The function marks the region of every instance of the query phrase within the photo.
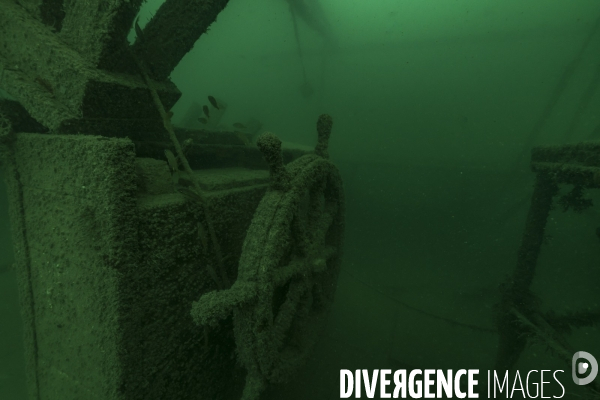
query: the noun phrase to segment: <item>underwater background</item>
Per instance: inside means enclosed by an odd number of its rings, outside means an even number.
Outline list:
[[[596,90],[600,60],[600,3],[595,0],[508,0],[498,1],[456,0],[320,0],[322,12],[329,22],[334,43],[325,43],[324,37],[300,19],[297,29],[303,52],[299,55],[288,3],[282,0],[232,0],[170,77],[183,94],[173,111],[175,125],[192,103],[212,94],[228,102],[228,122],[254,117],[284,141],[314,146],[316,117],[323,112],[332,115],[334,124],[329,150],[344,179],[347,206],[344,260],[329,325],[311,357],[292,383],[267,390],[264,399],[339,399],[339,370],[361,368],[493,368],[498,337],[494,330],[494,305],[498,300],[499,286],[514,268],[535,176],[528,170],[528,148],[537,144],[559,144],[600,139],[600,93]],[[533,288],[544,310],[566,311],[599,308],[600,258],[600,215],[594,206],[581,213],[553,211],[550,217]],[[24,365],[16,279],[10,268],[12,257],[6,190],[3,183],[0,187],[0,400],[25,399]],[[517,365],[521,369],[564,369],[564,365],[541,345],[528,348]],[[600,355],[599,326],[579,329],[567,337],[573,346]],[[142,27],[162,2],[148,1],[141,11],[139,22]],[[303,67],[313,92],[310,96],[303,92]],[[532,140],[531,133],[542,120],[541,132]],[[587,195],[600,205],[600,195],[591,191]]]

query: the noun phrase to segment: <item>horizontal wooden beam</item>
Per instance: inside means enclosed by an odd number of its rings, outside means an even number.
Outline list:
[[[539,146],[532,149],[531,162],[541,162],[562,163],[579,164],[583,166],[596,167],[600,167],[600,141],[589,141],[575,144],[565,145],[553,145]]]
[[[532,162],[532,169],[534,173],[543,173],[547,174],[553,178],[555,182],[560,183],[576,185],[580,185],[587,188],[600,188],[600,168],[596,167],[586,167],[575,164],[552,163],[542,162]]]

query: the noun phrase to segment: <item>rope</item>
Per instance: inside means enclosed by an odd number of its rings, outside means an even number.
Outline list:
[[[177,155],[192,183],[196,196],[202,207],[211,240],[223,282],[226,287],[231,286],[223,261],[224,258],[215,231],[212,217],[209,211],[208,203],[197,181],[174,131],[170,118],[165,109],[152,82],[149,77],[143,64],[128,47],[133,58],[137,65],[141,75],[147,86],[151,94],[154,103],[162,119],[164,128],[168,133]]]
[[[5,178],[9,191],[11,207],[14,207],[13,233],[15,240],[21,243],[14,245],[22,247],[22,253],[18,255],[16,263],[20,268],[19,274],[24,274],[27,282],[24,288],[28,310],[30,314],[28,327],[30,335],[26,334],[26,339],[32,347],[32,367],[33,371],[31,375],[33,380],[31,392],[32,398],[40,399],[39,366],[38,342],[35,300],[33,285],[30,247],[27,232],[23,185],[21,181],[15,154],[11,146],[16,139],[16,135],[8,118],[0,112],[0,158],[2,166],[7,174]]]
[[[497,333],[497,330],[490,328],[462,322],[426,311],[398,299],[363,281],[356,276],[346,271],[342,271],[347,275],[353,278],[361,284],[398,305],[430,318],[440,320],[454,326],[458,326],[485,333]]]
[[[299,36],[299,32],[297,24],[297,20],[295,12],[293,7],[290,3],[290,10],[292,17],[295,37],[297,45],[298,52],[302,69],[303,77],[304,84],[307,85],[308,83],[305,65],[302,51],[301,44]]]

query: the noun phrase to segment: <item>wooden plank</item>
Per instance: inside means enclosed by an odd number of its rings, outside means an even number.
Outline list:
[[[63,39],[69,36],[55,34],[52,29],[33,17],[24,9],[11,0],[0,0],[0,86],[21,103],[31,116],[43,125],[53,130],[59,130],[64,126],[74,126],[74,121],[105,118],[143,118],[155,120],[159,127],[161,124],[145,83],[136,75],[127,75],[96,69],[94,62],[98,61],[101,49],[93,47],[89,42],[93,36],[89,36],[77,45],[79,52],[69,47]],[[167,81],[154,84],[167,110],[180,98],[180,93],[171,82]],[[90,133],[97,133],[102,130],[102,124],[86,124],[96,128]],[[123,132],[121,136],[127,136],[130,132]]]
[[[137,38],[133,47],[137,56],[145,62],[149,69],[149,75],[153,78],[160,81],[166,79],[181,60],[192,48],[201,35],[206,32],[211,24],[216,20],[217,16],[227,5],[228,0],[166,0],[153,17],[143,29],[143,38]]]
[[[600,168],[596,167],[586,167],[574,164],[538,162],[532,162],[532,169],[534,173],[542,173],[550,175],[558,183],[578,185],[589,188],[600,188]]]
[[[568,145],[552,145],[535,147],[532,151],[531,158],[532,162],[539,162],[562,163],[578,164],[589,167],[600,167],[600,141],[591,141]]]

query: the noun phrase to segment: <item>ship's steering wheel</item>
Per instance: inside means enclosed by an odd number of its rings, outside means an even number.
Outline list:
[[[206,293],[198,301],[193,303],[191,314],[197,324],[213,326],[233,312],[234,334],[239,360],[248,371],[243,400],[256,399],[267,383],[283,383],[302,364],[322,330],[332,304],[340,267],[344,224],[344,195],[339,171],[328,159],[328,142],[332,125],[331,116],[321,115],[317,121],[318,141],[314,153],[302,156],[284,167],[281,152],[281,141],[271,133],[262,134],[256,143],[270,166],[271,185],[258,206],[246,235],[239,263],[237,281],[228,289]]]

